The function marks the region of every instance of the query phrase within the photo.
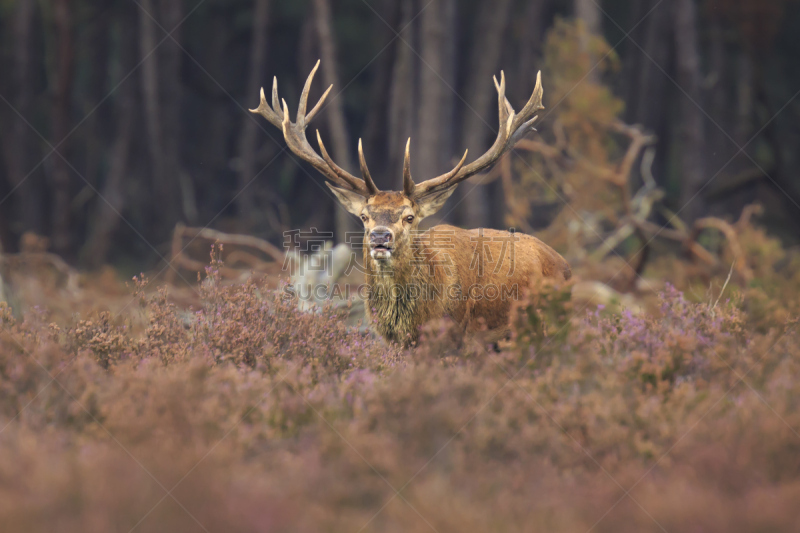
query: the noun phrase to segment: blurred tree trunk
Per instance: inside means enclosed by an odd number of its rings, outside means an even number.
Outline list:
[[[740,146],[748,142],[753,132],[752,126],[754,105],[754,81],[753,70],[754,58],[751,50],[747,49],[740,54],[738,63],[739,71],[736,80],[737,99],[736,112],[737,123],[734,136]]]
[[[391,76],[392,81],[389,99],[388,131],[389,169],[402,169],[405,145],[408,138],[412,136],[413,126],[416,118],[413,112],[415,101],[415,74],[414,61],[415,57],[407,43],[413,42],[414,25],[410,23],[414,14],[415,1],[411,0],[401,0],[400,37],[398,39],[397,50]],[[402,174],[400,170],[391,179],[391,189],[402,190]]]
[[[586,33],[581,36],[581,48],[584,53],[590,53],[589,46],[589,39],[591,36],[602,35],[601,14],[600,6],[596,2],[601,0],[574,0],[574,11],[575,17],[583,22],[585,26]],[[595,81],[599,78],[598,71],[596,69],[589,71],[587,79]],[[592,68],[598,59],[592,57]]]
[[[442,168],[446,171],[451,169],[461,157],[464,149],[456,146],[456,133],[458,129],[456,121],[456,101],[458,97],[454,89],[457,84],[458,42],[459,35],[458,16],[458,4],[455,0],[445,2],[442,15],[446,37],[443,48],[444,62],[441,73],[443,80],[450,86],[445,89],[441,112],[443,122],[440,124]],[[433,221],[453,223],[456,215],[453,205],[455,205],[456,199],[452,199],[446,208],[437,213]]]
[[[89,65],[88,83],[83,87],[78,87],[75,92],[75,106],[81,110],[91,109],[106,96],[109,65],[110,35],[113,24],[113,0],[96,0],[92,5],[91,17],[94,22],[84,31],[76,30],[78,42],[76,48],[88,47],[89,51],[85,52]],[[85,125],[79,129],[80,135],[79,143],[84,146],[85,169],[84,176],[93,185],[98,183],[108,145],[106,131],[108,122],[102,113],[92,113],[86,120]],[[79,66],[84,63],[80,54],[77,59]],[[82,216],[73,204],[73,212]],[[77,220],[76,224],[81,224],[85,220]]]
[[[126,178],[129,174],[129,157],[131,149],[131,137],[137,105],[134,83],[121,83],[114,98],[114,121],[116,125],[116,135],[110,151],[110,163],[107,175],[96,204],[95,210],[88,226],[90,232],[86,243],[81,251],[81,262],[89,268],[98,268],[107,262],[112,243],[112,238],[120,224],[122,211],[125,207],[126,192]],[[136,64],[135,44],[136,34],[133,26],[125,22],[129,17],[119,19],[115,29],[121,37],[122,44],[117,52],[119,64],[115,71],[123,74],[130,71]],[[124,15],[135,16],[132,9],[122,3]]]
[[[140,29],[140,48],[142,60],[142,90],[147,131],[147,143],[153,166],[152,182],[156,200],[149,208],[155,223],[154,232],[160,240],[165,238],[179,218],[180,211],[178,181],[179,175],[177,147],[179,80],[177,46],[171,42],[165,43],[154,52],[158,44],[157,33],[158,29],[153,18],[158,19],[161,9],[157,11],[153,0],[143,0],[139,11]],[[158,6],[167,5],[163,19],[166,30],[171,31],[177,23],[169,24],[179,17],[182,2],[162,0]],[[171,35],[179,42],[177,32]]]
[[[270,0],[254,0],[252,33],[250,57],[246,95],[248,100],[257,99],[267,56],[267,27],[270,16]],[[243,117],[243,122],[239,144],[240,161],[239,166],[238,192],[242,191],[255,177],[257,170],[255,166],[259,126],[253,115],[247,114]],[[249,194],[239,194],[237,198],[237,207],[240,218],[244,220],[251,216],[254,209],[253,195]],[[271,86],[266,86],[265,91],[269,93]]]
[[[41,234],[45,232],[43,210],[46,200],[46,189],[40,185],[38,174],[26,177],[32,168],[30,155],[34,150],[32,139],[33,132],[23,119],[11,111],[9,133],[2,143],[5,158],[7,165],[7,178],[14,195],[15,217],[21,221],[22,231],[30,230]],[[14,96],[12,102],[16,110],[30,121],[33,90],[32,75],[35,65],[31,58],[33,43],[32,37],[36,0],[18,0],[13,21],[13,46],[11,91]]]
[[[159,205],[152,205],[148,208],[154,218],[161,218],[160,211],[175,208],[172,200],[168,183],[171,178],[168,174],[164,151],[161,102],[159,87],[159,54],[153,51],[157,45],[155,22],[150,18],[155,16],[153,0],[142,0],[139,16],[141,34],[139,39],[142,61],[142,89],[147,135],[146,140],[152,164],[152,180],[154,192]]]
[[[364,149],[368,154],[371,170],[374,166],[373,176],[379,188],[395,189],[398,169],[391,166],[390,155],[390,98],[392,91],[392,73],[399,47],[406,46],[395,37],[394,32],[387,32],[383,25],[375,25],[374,29],[376,42],[387,41],[378,48],[386,48],[375,60],[373,83],[370,92],[370,103],[364,130]],[[391,0],[385,0],[382,4],[382,15],[394,30],[399,32],[402,12],[402,3]]]
[[[452,60],[448,53],[454,38],[454,23],[455,5],[453,0],[432,0],[421,16],[421,54],[419,104],[416,109],[418,114],[416,121],[418,128],[416,139],[412,138],[412,174],[418,181],[432,178],[444,172],[452,156],[452,118],[454,73]]]
[[[727,131],[732,131],[732,125],[731,118],[735,119],[729,112],[732,104],[729,89],[729,83],[728,69],[726,65],[724,31],[720,18],[712,13],[708,31],[709,47],[708,59],[710,87],[715,96],[710,103],[710,111],[715,121]],[[719,128],[713,128],[709,136],[709,147],[712,153],[712,158],[723,159],[729,156],[727,152],[730,144]],[[718,168],[719,164],[712,164],[711,168]]]
[[[704,157],[705,151],[704,117],[693,101],[700,105],[701,100],[701,76],[698,44],[696,7],[693,0],[676,0],[674,7],[675,40],[677,81],[686,93],[678,95],[679,101],[678,115],[680,143],[681,206],[685,209],[685,218],[692,221],[704,213],[705,207],[702,195],[698,194],[706,178]]]
[[[468,108],[465,112],[462,143],[469,151],[468,162],[473,161],[488,149],[489,134],[494,137],[498,129],[496,108],[497,96],[492,80],[492,75],[499,75],[499,62],[508,24],[511,5],[511,0],[498,0],[483,5],[480,11],[471,54],[466,89]],[[502,213],[495,213],[495,217],[490,212],[490,201],[486,185],[480,185],[481,174],[462,184],[459,190],[461,223],[473,227],[483,227],[491,224],[492,218],[499,218],[502,224]]]
[[[548,21],[545,17],[552,0],[528,0],[521,22],[523,27],[519,33],[520,37],[517,66],[514,73],[514,80],[506,80],[512,83],[513,91],[509,89],[516,101],[527,101],[531,94],[535,83],[536,73],[541,69],[536,63],[541,53],[541,47],[544,41],[544,36]]]
[[[600,6],[596,3],[600,0],[574,0],[574,13],[576,18],[583,21],[589,33],[595,35],[602,35],[602,18]]]
[[[53,146],[61,143],[69,133],[71,100],[73,77],[74,54],[71,10],[69,0],[54,0],[54,21],[57,47],[56,58],[56,82],[52,114]],[[70,251],[71,237],[70,203],[72,194],[71,187],[71,171],[66,160],[66,145],[61,145],[53,158],[53,194],[52,243],[55,251],[63,255]]]
[[[325,88],[331,85],[342,90],[338,80],[336,46],[333,31],[333,23],[329,0],[314,0],[315,19],[320,48],[322,81]],[[343,102],[342,98],[333,93],[326,102],[326,109],[334,158],[337,164],[351,172],[354,167],[348,146],[349,138],[344,115]],[[347,232],[356,231],[357,227],[352,216],[337,203],[335,210],[335,237],[338,242],[345,242]]]
[[[518,107],[528,100],[535,86],[536,74],[543,67],[542,52],[546,30],[552,21],[549,15],[553,5],[553,0],[526,0],[520,16],[512,16],[509,32],[515,39],[508,39],[502,59],[516,60],[512,76],[507,79],[507,94],[510,102]],[[488,186],[493,189],[492,208],[493,225],[500,227],[507,227],[507,199],[501,182],[497,181]]]
[[[666,175],[665,168],[668,160],[669,122],[667,112],[667,89],[671,84],[669,80],[657,65],[669,65],[672,61],[672,34],[673,26],[668,5],[661,5],[646,18],[631,34],[631,38],[642,47],[643,51],[632,42],[627,44],[623,61],[623,86],[622,93],[626,101],[625,118],[628,123],[641,125],[658,136],[659,140],[652,169],[654,177],[661,186],[667,186],[663,181]],[[656,4],[657,0],[647,0],[635,4],[632,20],[638,23]]]
[[[203,87],[201,109],[191,114],[203,126],[184,130],[181,135],[182,153],[190,154],[190,158],[182,163],[191,169],[191,174],[183,174],[180,185],[186,219],[190,224],[192,215],[205,223],[220,215],[220,211],[232,201],[239,178],[235,163],[240,154],[238,142],[244,114],[258,118],[243,109],[232,108],[229,93],[213,80],[229,85],[227,81],[232,71],[230,43],[234,39],[231,34],[234,25],[230,11],[222,4],[209,5],[210,13],[202,37],[202,43],[193,43],[197,50],[195,57],[208,74],[192,67],[187,74],[194,73],[199,79],[189,79],[188,84],[196,89]],[[239,46],[243,66],[248,64],[250,42],[246,39],[241,39]],[[243,75],[235,84],[243,90],[246,86],[247,78],[244,67],[235,71]],[[213,198],[212,202],[202,202],[194,209],[196,191],[200,191],[201,197]],[[220,174],[227,174],[233,172],[232,180],[220,180]],[[249,196],[254,196],[257,188],[247,190]],[[251,94],[248,107],[254,106]],[[264,143],[264,148],[271,148],[270,143]],[[231,143],[220,139],[234,139]]]
[[[708,55],[709,73],[707,90],[715,96],[709,102],[709,112],[719,127],[708,124],[706,159],[705,163],[709,178],[722,168],[724,172],[708,188],[705,195],[709,203],[722,203],[726,212],[740,212],[745,205],[752,202],[753,181],[742,182],[734,177],[751,165],[741,166],[745,159],[739,158],[730,162],[737,149],[725,133],[730,132],[735,139],[738,132],[737,113],[731,111],[736,109],[736,92],[740,86],[748,86],[748,80],[744,77],[740,79],[732,73],[732,63],[726,56],[726,44],[724,22],[719,12],[711,11],[708,32],[709,51]],[[737,141],[740,146],[746,141]]]
[[[180,43],[182,33],[179,26],[184,15],[183,0],[162,0],[160,4],[163,10],[163,26],[168,32],[172,31],[172,40],[167,41],[160,50],[163,55],[162,69],[160,75],[163,82],[162,90],[163,98],[164,149],[168,171],[171,178],[170,184],[175,200],[176,210],[164,213],[164,229],[170,237],[173,227],[182,215],[192,224],[196,212],[190,178],[183,167],[180,154],[181,124],[181,105],[182,101],[181,78],[181,60],[184,53],[176,43]],[[184,185],[188,182],[188,190]]]

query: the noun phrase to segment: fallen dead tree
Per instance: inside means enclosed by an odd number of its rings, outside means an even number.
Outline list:
[[[170,284],[174,284],[178,268],[194,272],[203,272],[208,265],[208,259],[202,260],[191,257],[188,252],[190,245],[198,241],[206,244],[203,248],[206,252],[212,244],[217,244],[227,247],[224,263],[219,269],[222,276],[229,279],[240,279],[253,273],[259,273],[263,275],[274,275],[280,272],[285,260],[284,252],[266,240],[247,235],[226,233],[208,228],[188,227],[180,223],[175,226],[172,240],[170,264],[173,268],[169,268],[166,273],[166,281]]]
[[[20,241],[20,251],[16,253],[0,253],[0,259],[1,271],[5,277],[11,277],[15,274],[36,275],[42,277],[49,272],[55,287],[65,290],[70,294],[74,295],[78,293],[80,284],[79,272],[69,265],[59,256],[53,253],[47,252],[49,245],[49,239],[28,231],[22,237]]]
[[[541,140],[527,139],[519,142],[516,148],[539,155],[545,167],[554,176],[565,176],[572,172],[607,183],[618,200],[613,206],[598,210],[596,215],[608,230],[603,236],[593,226],[578,247],[585,251],[585,259],[596,264],[614,252],[629,238],[636,237],[641,244],[634,256],[626,259],[631,271],[626,288],[632,291],[648,259],[650,245],[654,239],[659,238],[677,242],[693,260],[714,268],[723,266],[721,259],[698,242],[701,232],[712,230],[723,236],[733,263],[733,271],[746,283],[753,277],[739,241],[739,234],[760,208],[754,204],[745,208],[738,222],[731,223],[717,217],[705,217],[688,224],[659,204],[666,194],[658,187],[651,173],[655,152],[656,137],[646,133],[639,127],[616,121],[608,125],[609,132],[628,138],[627,148],[619,161],[607,164],[599,164],[589,160],[571,146],[565,129],[557,121],[553,127],[555,141],[552,145]],[[513,203],[518,196],[512,179],[510,153],[486,176],[486,180],[501,178],[507,203]],[[633,194],[634,170],[637,161],[641,161],[640,166],[641,187]],[[661,226],[650,219],[656,209],[667,219],[667,225]],[[524,227],[524,221],[518,220],[526,231],[533,231],[530,227]]]

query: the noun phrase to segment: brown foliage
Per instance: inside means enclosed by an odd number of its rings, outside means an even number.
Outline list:
[[[198,531],[289,531],[427,530],[450,531],[588,530],[611,531],[675,531],[698,527],[714,531],[790,530],[798,519],[800,424],[800,339],[790,322],[747,314],[749,296],[715,303],[692,303],[674,288],[666,290],[654,317],[601,311],[576,316],[562,289],[539,288],[532,299],[516,306],[512,340],[493,350],[461,336],[453,323],[428,324],[417,348],[406,353],[345,326],[330,310],[298,311],[294,301],[253,281],[237,286],[222,286],[215,262],[202,286],[203,307],[188,314],[170,304],[164,291],[140,299],[148,328],[137,332],[104,313],[62,329],[48,325],[45,314],[16,319],[5,306],[0,314],[0,523],[2,531]],[[763,250],[756,235],[745,247]]]
[[[692,236],[716,261],[715,265],[691,263],[666,253],[651,260],[644,274],[665,288],[648,315],[570,301],[568,287],[538,287],[512,308],[512,338],[490,348],[448,319],[427,323],[414,350],[404,350],[345,325],[334,308],[300,311],[289,293],[253,279],[241,284],[223,283],[216,254],[199,288],[200,304],[189,311],[174,304],[167,289],[148,294],[144,277],[134,280],[139,316],[109,314],[104,308],[55,325],[49,309],[16,314],[0,303],[0,531],[106,532],[111,531],[556,531],[794,531],[800,519],[800,338],[797,331],[800,256],[745,220]],[[613,170],[621,149],[594,143],[620,110],[602,87],[588,85],[582,99],[610,112],[592,125],[582,119],[588,110],[568,107],[563,126],[592,165]],[[619,202],[620,187],[593,181],[576,200],[575,209],[594,211],[593,202]],[[583,274],[620,269],[620,258],[583,265]],[[54,309],[83,309],[64,291],[51,294]],[[733,260],[740,273],[722,288],[713,284]],[[588,177],[576,171],[567,174],[577,191]],[[550,47],[549,62],[569,54]],[[598,218],[616,224],[614,208]],[[607,53],[600,43],[590,43],[593,55]],[[556,31],[571,35],[571,28],[560,24]]]

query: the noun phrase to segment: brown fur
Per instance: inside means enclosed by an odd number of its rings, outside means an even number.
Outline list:
[[[448,316],[460,324],[468,334],[485,325],[490,331],[490,340],[501,339],[508,334],[511,302],[522,294],[532,280],[545,278],[567,280],[571,277],[570,267],[558,253],[537,238],[527,235],[489,229],[466,230],[447,225],[436,226],[425,232],[417,231],[419,216],[409,223],[403,219],[410,213],[420,213],[421,207],[400,192],[383,192],[366,200],[363,211],[365,217],[364,258],[370,294],[367,304],[367,316],[383,336],[391,341],[407,344],[417,341],[420,326],[429,320]],[[396,238],[389,262],[372,259],[370,253],[369,233],[377,225],[391,229]],[[492,299],[493,291],[487,287],[496,287],[497,297]]]
[[[378,330],[389,340],[410,344],[417,339],[419,326],[430,319],[449,315],[470,332],[484,322],[498,339],[507,333],[511,298],[519,296],[533,278],[569,279],[570,267],[559,254],[534,237],[490,230],[463,230],[449,226],[438,226],[420,235],[416,232],[420,221],[440,209],[459,183],[487,169],[533,128],[537,112],[543,109],[541,73],[537,74],[536,85],[527,103],[517,114],[505,96],[505,74],[493,80],[498,93],[499,128],[496,139],[487,152],[466,165],[468,151],[451,171],[416,184],[411,175],[410,138],[407,142],[403,167],[403,192],[380,192],[370,174],[359,142],[360,179],[335,164],[328,154],[317,131],[321,156],[307,143],[306,130],[331,88],[326,91],[318,103],[306,114],[309,90],[319,64],[318,60],[307,79],[301,94],[296,121],[292,123],[286,102],[279,99],[276,80],[274,81],[271,107],[263,90],[258,108],[250,111],[260,114],[282,131],[291,151],[312,165],[329,180],[326,184],[346,209],[363,220],[365,229],[364,243],[368,285],[371,289],[367,309],[368,318],[374,319]],[[488,288],[498,291],[494,299],[482,292]],[[444,234],[446,243],[438,242],[439,234]],[[421,289],[430,297],[419,298]]]

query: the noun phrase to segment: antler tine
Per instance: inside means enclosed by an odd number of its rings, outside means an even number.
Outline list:
[[[272,107],[275,112],[279,115],[282,122],[283,118],[283,112],[281,107],[279,98],[278,93],[278,85],[277,76],[273,77],[272,98]]]
[[[457,175],[464,165],[468,154],[468,149],[467,149],[461,159],[452,170],[444,174],[416,185],[414,197],[419,197],[443,188],[442,186],[452,179]]]
[[[299,100],[296,123],[300,124],[304,124],[306,120],[306,112],[309,93],[312,82],[316,72],[318,70],[320,63],[319,58],[318,60],[312,69],[305,83]],[[316,109],[316,105],[314,109]]]
[[[403,185],[404,193],[411,198],[414,194],[416,187],[411,175],[410,160],[410,146],[411,138],[409,137],[406,145],[405,152],[403,170]]]
[[[503,87],[502,89],[501,87],[497,80],[496,76],[493,76],[493,80],[497,91],[499,93],[502,91],[504,95],[505,91]],[[513,108],[507,98],[508,97],[504,97],[506,107],[509,111],[509,113],[513,113]],[[504,74],[502,70],[501,73],[501,77],[504,77]]]
[[[323,159],[315,152],[308,143],[305,133],[305,125],[291,122],[287,103],[282,98],[283,116],[282,130],[288,146],[292,152],[311,164],[319,171],[324,174],[327,178],[338,186],[348,189],[352,189],[362,193],[364,186],[357,183],[361,180],[351,176],[352,179],[347,179],[340,177],[338,173]]]
[[[505,127],[507,134],[510,124],[508,118],[513,116],[514,112],[513,108],[505,95],[506,86],[504,73],[501,69],[501,79],[499,85],[495,77],[493,78],[498,94],[499,121],[501,131]]]
[[[334,85],[330,85],[326,91],[323,94],[317,103],[308,114],[306,117],[306,123],[311,122],[316,115],[320,110],[323,104]]]
[[[308,98],[308,96],[313,78],[320,64],[320,59],[315,64],[307,78],[302,89],[298,105],[296,118],[295,121],[298,124],[304,124]]]
[[[273,79],[272,96],[272,106],[268,105],[265,93],[261,90],[259,107],[251,111],[262,115],[271,123],[282,130],[288,146],[293,152],[311,164],[336,185],[366,196],[376,195],[379,191],[372,178],[365,161],[361,139],[358,146],[360,167],[363,180],[350,174],[334,163],[327,152],[318,131],[317,135],[322,157],[308,144],[305,132],[307,124],[320,110],[332,88],[328,88],[310,112],[306,115],[310,86],[320,64],[318,60],[307,79],[301,94],[296,121],[291,123],[286,102],[278,97],[277,78]],[[543,90],[541,82],[541,72],[537,73],[536,85],[530,98],[521,111],[516,113],[505,95],[506,85],[504,72],[500,71],[500,80],[493,78],[498,94],[498,112],[499,126],[496,139],[490,149],[469,165],[465,165],[468,150],[457,165],[449,172],[416,185],[411,177],[410,164],[410,138],[406,146],[403,175],[405,193],[410,196],[419,197],[453,187],[462,181],[492,165],[532,129],[537,117],[534,113],[545,108],[542,104]]]
[[[316,133],[319,147],[323,158],[330,168],[334,170],[339,177],[346,181],[351,188],[355,190],[361,190],[364,185],[363,181],[356,178],[337,165],[330,157],[323,143],[319,130],[317,130]]]
[[[512,126],[513,133],[508,141],[509,149],[514,147],[525,135],[532,131],[537,131],[532,125],[539,119],[539,115],[535,115],[529,120],[525,122],[518,128],[515,131]]]
[[[500,81],[493,77],[498,94],[498,101],[499,127],[496,139],[488,151],[468,165],[462,166],[467,154],[455,169],[448,173],[416,185],[415,195],[418,197],[452,187],[489,167],[508,151],[523,137],[533,129],[533,123],[539,118],[534,114],[545,107],[542,104],[543,90],[541,82],[541,71],[537,75],[537,82],[531,97],[519,113],[515,113],[513,108],[505,96],[506,83],[503,71],[501,71]]]
[[[261,115],[278,128],[282,128],[283,119],[282,114],[278,114],[268,105],[263,88],[261,88],[260,95],[260,101],[259,106],[255,109],[249,109],[250,112]]]
[[[538,111],[546,108],[542,105],[543,89],[541,79],[541,70],[537,74],[535,87],[529,100],[519,113],[515,119],[514,129],[524,129],[519,127],[519,123],[525,123],[533,121],[530,117]]]
[[[260,114],[282,131],[288,147],[295,154],[313,166],[329,180],[339,187],[355,192],[364,196],[369,196],[377,190],[369,177],[369,184],[347,172],[333,162],[325,149],[318,132],[318,139],[323,158],[309,144],[306,135],[306,126],[321,109],[324,102],[331,90],[332,86],[325,91],[320,99],[310,112],[306,114],[310,88],[315,74],[320,64],[318,60],[307,79],[302,90],[295,123],[291,121],[286,101],[279,98],[277,78],[273,78],[272,95],[272,106],[268,105],[265,93],[261,90],[259,107],[251,112]]]
[[[370,194],[374,195],[380,192],[373,180],[368,169],[363,152],[362,143],[361,139],[359,139],[358,149],[360,168],[366,187]]]

